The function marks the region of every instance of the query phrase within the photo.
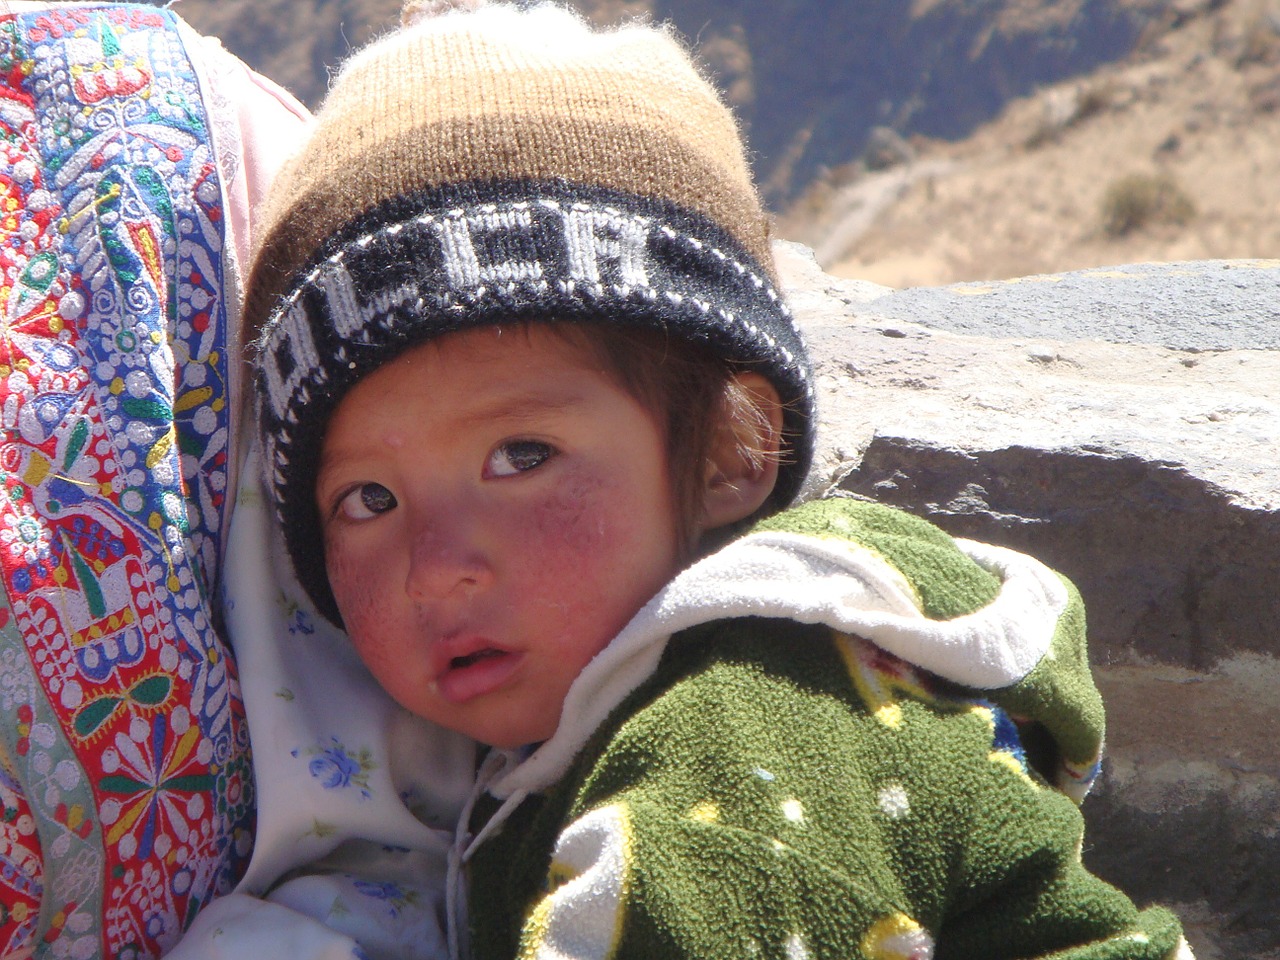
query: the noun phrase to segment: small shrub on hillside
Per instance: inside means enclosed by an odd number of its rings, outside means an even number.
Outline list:
[[[1112,107],[1115,96],[1115,84],[1109,80],[1102,80],[1088,85],[1057,89],[1049,92],[1042,98],[1042,112],[1039,122],[1025,140],[1025,146],[1030,150],[1058,141],[1064,132]]]
[[[1237,58],[1237,67],[1252,64],[1264,64],[1275,63],[1280,56],[1280,26],[1274,16],[1269,13],[1258,12],[1245,26]]]
[[[1073,123],[1079,123],[1111,108],[1117,96],[1116,86],[1113,80],[1102,80],[1089,85],[1081,91]]]
[[[1104,230],[1109,236],[1120,237],[1153,223],[1185,224],[1195,216],[1194,203],[1170,173],[1135,173],[1117,179],[1107,187],[1102,202],[1102,221]]]

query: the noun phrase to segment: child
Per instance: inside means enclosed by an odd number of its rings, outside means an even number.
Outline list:
[[[410,6],[405,28],[355,57],[337,81],[311,141],[281,182],[251,281],[250,309],[263,319],[258,382],[267,480],[296,574],[320,613],[342,626],[371,674],[408,710],[490,746],[459,828],[449,880],[451,951],[483,957],[1189,957],[1176,920],[1162,909],[1143,912],[1082,868],[1079,799],[1097,767],[1102,712],[1085,663],[1080,600],[1065,582],[1024,556],[952,540],[926,523],[869,503],[837,499],[785,511],[809,464],[815,413],[804,346],[776,289],[766,227],[732,118],[668,34],[642,26],[601,34],[556,8],[433,2]]]

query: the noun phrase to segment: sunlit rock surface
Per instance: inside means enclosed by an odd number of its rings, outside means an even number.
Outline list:
[[[815,359],[822,418],[820,450],[807,491],[872,497],[927,517],[956,535],[1007,545],[1033,554],[1074,579],[1088,605],[1093,658],[1109,710],[1108,760],[1096,793],[1087,801],[1086,863],[1142,901],[1163,901],[1182,913],[1198,958],[1280,957],[1280,583],[1280,260],[1135,265],[994,283],[897,290],[825,276],[804,247],[781,243],[778,251],[785,284]]]

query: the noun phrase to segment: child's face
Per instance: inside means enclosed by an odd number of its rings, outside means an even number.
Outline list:
[[[491,745],[510,748],[547,739],[555,730],[567,690],[583,668],[679,568],[676,519],[662,431],[651,414],[586,355],[543,327],[522,330],[487,328],[451,335],[411,350],[364,378],[344,397],[327,427],[316,493],[324,530],[327,573],[347,630],[361,658],[385,689],[408,710]]]

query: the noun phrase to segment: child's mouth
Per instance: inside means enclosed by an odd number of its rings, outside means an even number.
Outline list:
[[[449,668],[453,670],[466,668],[482,660],[505,656],[504,652],[493,648],[485,648],[464,656],[455,657],[450,661]]]
[[[447,668],[437,679],[436,686],[441,696],[447,701],[460,704],[492,692],[504,686],[523,661],[523,656],[518,653],[486,646],[450,659]]]

